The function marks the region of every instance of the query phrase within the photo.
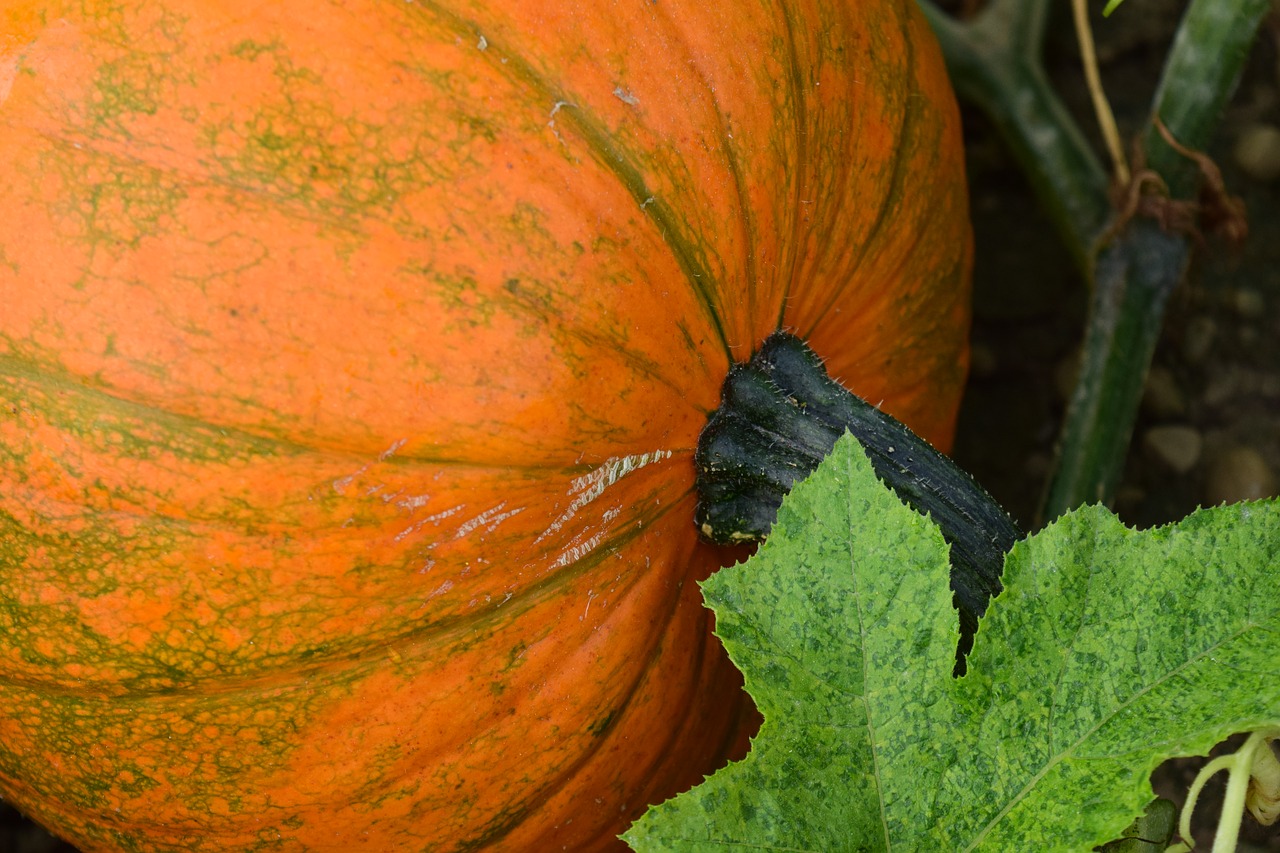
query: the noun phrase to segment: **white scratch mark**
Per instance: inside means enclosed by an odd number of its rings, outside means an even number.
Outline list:
[[[550,566],[552,570],[566,566],[576,562],[590,553],[598,546],[603,539],[604,535],[603,531],[597,533],[587,541],[562,552]]]
[[[396,506],[412,511],[426,505],[430,500],[431,496],[427,493],[422,495],[410,496],[402,499],[396,502]]]
[[[596,596],[593,591],[589,589],[587,593],[587,603],[583,613],[579,618],[580,623],[584,621],[589,612],[591,604]]]
[[[557,139],[563,144],[567,144],[556,125],[555,115],[563,108],[568,107],[576,108],[576,105],[566,101],[556,101],[550,113],[547,125],[553,132]]]
[[[502,512],[506,505],[504,501],[492,508],[483,512],[460,525],[455,532],[454,539],[460,539],[481,526],[486,526],[486,532],[492,532],[503,521],[521,512],[523,508],[518,508],[506,512]]]
[[[480,35],[477,43],[477,47],[481,52],[487,49],[488,45],[487,41],[484,35]]]
[[[613,89],[613,94],[621,101],[630,106],[638,106],[639,100],[634,94],[620,86]]]
[[[570,485],[570,494],[575,496],[567,509],[535,540],[535,544],[561,529],[579,510],[599,497],[611,486],[627,475],[655,462],[665,460],[672,455],[671,451],[658,450],[650,452],[622,457],[612,457],[589,473],[574,479]]]
[[[341,495],[344,494],[346,488],[358,477],[364,474],[368,469],[368,465],[363,465],[354,473],[334,480],[332,484],[334,491]]]
[[[416,522],[396,535],[393,539],[394,542],[399,542],[420,530],[427,525],[433,523],[437,524],[442,520],[457,513],[465,507],[465,504],[461,504],[426,517]]]
[[[449,517],[462,510],[466,504],[460,504],[427,517],[423,519],[421,523],[435,522],[437,523],[442,520]]]
[[[385,461],[391,457],[402,447],[407,443],[407,439],[402,438],[395,441],[385,450],[379,455],[379,461]]]

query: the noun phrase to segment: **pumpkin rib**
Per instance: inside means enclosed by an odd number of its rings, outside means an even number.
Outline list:
[[[695,253],[678,238],[678,218],[673,215],[665,201],[654,197],[647,187],[640,169],[618,148],[610,144],[610,133],[589,118],[585,110],[577,108],[571,96],[555,88],[519,55],[494,42],[481,54],[486,62],[509,79],[526,86],[548,102],[570,108],[557,110],[556,126],[569,128],[584,141],[598,163],[611,173],[645,214],[676,260],[728,359],[733,360],[728,334],[707,285],[700,283],[704,277],[710,280],[710,273],[698,263]],[[415,7],[430,11],[457,32],[472,36],[483,35],[484,29],[474,22],[448,11],[432,0],[419,0]]]
[[[809,267],[815,263],[816,257],[807,257],[803,247],[810,245],[817,247],[817,253],[832,252],[832,247],[847,243],[847,237],[834,232],[844,223],[847,206],[855,202],[854,194],[849,189],[849,182],[857,180],[857,172],[850,169],[835,169],[835,182],[827,188],[825,204],[829,207],[816,223],[810,223],[802,213],[805,209],[803,188],[797,183],[794,217],[795,262],[788,282],[787,299],[781,303],[779,320],[774,331],[783,330],[795,325],[787,320],[793,291],[796,285],[803,287],[807,279],[815,277]],[[820,152],[810,152],[806,165],[812,179],[818,184],[817,174],[824,169]],[[850,117],[857,110],[858,94],[854,86],[848,86],[844,94],[850,105]],[[832,295],[853,277],[847,276],[843,281],[822,281],[821,288]],[[843,4],[831,4],[831,10],[839,14],[843,12]],[[814,313],[814,324],[819,323],[826,310]],[[802,90],[796,95],[802,104],[808,101],[801,98]],[[860,239],[866,241],[866,237],[860,234]]]
[[[811,159],[808,155],[805,130],[808,120],[808,112],[800,70],[801,64],[792,18],[784,11],[781,17],[783,21],[788,54],[792,72],[788,77],[791,87],[794,108],[795,162],[790,164],[796,177],[793,184],[790,215],[791,219],[791,241],[786,245],[791,255],[789,273],[783,280],[773,330],[783,329],[790,296],[799,276],[802,254],[797,247],[804,245],[804,219],[802,215],[805,180],[810,179]],[[838,193],[835,214],[837,214],[844,194]],[[754,347],[760,342],[753,342]]]
[[[192,697],[208,697],[271,692],[279,687],[275,679],[282,674],[293,676],[304,671],[309,679],[334,679],[355,669],[382,663],[391,651],[403,656],[425,656],[424,650],[434,646],[449,647],[465,636],[496,622],[511,621],[553,598],[566,586],[598,567],[599,563],[641,535],[644,527],[651,526],[696,496],[692,486],[681,496],[637,518],[640,524],[630,525],[599,541],[594,548],[506,600],[475,608],[465,614],[423,624],[397,636],[385,637],[354,652],[349,647],[337,647],[327,657],[320,655],[311,658],[305,668],[299,669],[296,659],[283,657],[278,667],[257,669],[251,674],[238,676],[216,673],[177,686],[171,685],[117,689],[119,683],[82,680],[83,686],[74,688],[64,683],[34,680],[6,673],[0,674],[0,686],[11,686],[63,697],[92,698],[106,686],[114,699],[126,701],[145,699],[160,704],[183,702]]]
[[[727,115],[722,106],[722,100],[699,63],[693,60],[693,53],[683,35],[673,24],[665,4],[653,3],[648,11],[663,22],[665,30],[675,42],[684,47],[689,66],[714,106],[713,112],[716,118],[716,133],[726,168],[732,178],[740,227],[739,231],[743,238],[742,267],[741,271],[747,303],[746,309],[751,329],[756,326],[755,319],[760,309],[757,303],[759,294],[759,274],[756,256],[758,230],[744,177],[742,164],[736,152],[726,121]],[[696,282],[690,280],[689,284],[701,298]],[[711,299],[708,291],[705,298]]]
[[[677,616],[682,599],[678,596],[672,596],[661,622],[652,622],[647,633],[650,639],[648,646],[634,650],[645,658],[645,667],[637,671],[629,686],[613,704],[610,722],[589,745],[576,755],[574,761],[567,764],[555,778],[547,780],[540,795],[523,803],[521,813],[503,825],[484,832],[474,842],[478,847],[500,842],[532,818],[536,818],[538,809],[555,798],[560,788],[582,772],[603,749],[614,746],[607,734],[617,731],[617,725],[655,668],[658,657],[651,652],[655,646],[663,643],[670,626]],[[680,654],[694,653],[696,662],[693,668],[700,673],[711,634],[707,631],[703,633],[695,650],[681,649]],[[677,724],[664,728],[664,746],[678,740],[683,733],[683,727]],[[645,771],[661,765],[671,754],[664,748],[651,750],[652,759]],[[693,489],[672,505],[684,504],[697,497]],[[698,692],[693,685],[686,685],[688,689],[686,705],[697,697]]]
[[[135,416],[138,420],[171,424],[176,432],[197,431],[217,438],[220,443],[243,445],[241,452],[248,454],[314,455],[335,463],[345,461],[356,467],[369,461],[367,452],[319,442],[308,442],[263,431],[256,432],[234,424],[219,423],[132,398],[89,383],[87,378],[58,367],[58,372],[53,372],[47,363],[40,363],[43,369],[35,369],[36,360],[0,352],[0,383],[20,378],[27,386],[47,390],[47,399],[71,393],[83,399],[77,404],[87,410],[113,412]],[[602,462],[575,462],[570,464],[513,460],[490,461],[453,456],[436,456],[399,449],[379,461],[383,464],[407,467],[420,464],[435,467],[463,467],[481,471],[508,471],[582,476],[598,468]],[[664,449],[677,456],[693,454],[693,447],[670,446]],[[210,452],[207,456],[189,455],[191,461],[215,461],[226,456]],[[158,517],[181,524],[194,520],[145,512],[148,517]],[[675,391],[680,389],[662,377],[645,373]],[[690,400],[683,400],[700,413],[708,415],[710,411]],[[629,363],[639,368],[642,363],[638,357]],[[119,510],[125,516],[145,515]],[[77,422],[69,418],[63,427]]]
[[[122,149],[107,138],[87,133],[80,135],[70,135],[45,128],[24,128],[60,149],[98,156],[111,162],[147,170],[161,176],[177,178],[179,185],[190,189],[213,188],[236,193],[255,200],[268,200],[280,207],[287,207],[293,217],[354,235],[364,233],[358,225],[361,212],[357,206],[337,201],[329,201],[328,206],[342,211],[345,215],[325,212],[313,206],[307,206],[282,191],[271,187],[251,185],[166,162],[162,164]],[[13,128],[12,123],[4,123],[5,127]]]
[[[90,135],[72,137],[41,129],[38,135],[60,146],[177,179],[180,185],[191,191],[210,188],[238,193],[289,211],[292,217],[354,234],[364,233],[360,208],[330,200],[327,205],[352,215],[342,216],[318,210],[275,188],[251,185],[129,153]],[[666,209],[660,218],[653,210],[659,201],[642,207],[683,271],[689,284],[728,355],[725,332],[711,300],[710,291],[697,283],[711,276],[694,258],[695,253],[676,236],[675,220]],[[598,163],[606,168],[639,204],[650,196],[638,169],[625,163],[622,152],[609,144],[609,134],[582,115],[584,110],[565,110],[564,120],[577,128]],[[608,351],[658,383],[677,392],[673,399],[689,404],[704,418],[712,409],[698,404],[687,393],[684,385],[662,372],[659,364],[623,346],[616,339],[590,335],[588,327],[582,325],[580,333],[570,329],[570,337],[586,345],[589,351]],[[493,45],[482,54],[492,68],[502,70],[509,79],[534,89],[550,100],[569,102],[567,94],[554,92],[550,85],[516,55],[503,52],[500,45]],[[506,288],[498,292],[494,303],[513,307],[547,325],[549,314]],[[454,32],[480,33],[479,26],[456,17]],[[283,440],[300,449],[329,451],[330,445]],[[421,456],[420,461],[470,464],[473,460]],[[438,11],[447,22],[451,17],[435,3],[418,3],[416,8],[430,7]],[[735,162],[728,163],[740,191],[742,180]],[[218,429],[237,429],[208,421],[202,423]],[[514,65],[524,69],[524,73],[509,73]],[[503,64],[498,56],[511,60]],[[518,461],[510,467],[520,468]]]
[[[908,158],[901,153],[894,160],[889,180],[880,195],[876,216],[869,228],[862,234],[856,255],[849,268],[849,275],[829,288],[827,298],[808,325],[797,334],[803,339],[811,337],[817,327],[841,298],[866,261],[869,248],[877,243],[881,235],[892,220],[890,214],[904,199],[903,187],[907,176]],[[911,102],[914,93],[908,93],[903,102],[900,119],[892,135],[905,146],[913,139],[910,132],[918,117],[916,110],[912,109]],[[903,80],[914,80],[916,58],[909,21],[897,16],[905,45]],[[866,288],[861,295],[863,299],[850,302],[841,308],[857,313],[863,313],[866,303],[884,297],[881,293]]]
[[[44,801],[41,797],[37,797],[33,810],[37,815],[44,811],[56,811],[72,817],[87,817],[89,824],[98,823],[100,831],[109,825],[111,831],[123,831],[133,828],[154,833],[148,836],[154,838],[160,834],[158,826],[144,821],[119,819],[118,815],[108,813],[101,809],[95,810],[91,804],[83,808],[69,809],[56,801],[49,804],[61,807],[45,809],[40,808]],[[689,600],[687,596],[676,596],[663,607],[668,613],[667,619],[658,624],[649,624],[648,634],[651,642],[666,643],[666,627],[679,610],[688,614]],[[176,839],[173,847],[166,846],[162,849],[189,849],[182,841],[184,837],[189,840],[192,836],[201,837],[204,826],[196,821],[168,822],[163,829],[164,833]],[[381,799],[375,795],[386,786],[377,782],[372,785],[360,788],[359,802],[375,802]],[[654,671],[656,655],[646,655],[640,658],[646,663],[636,683],[644,681],[645,675]],[[708,634],[705,623],[707,614],[702,613],[699,621],[704,623],[703,628],[695,633],[699,638],[699,654],[706,649]],[[681,680],[681,685],[689,697],[695,697],[700,694],[694,685],[702,683],[701,679],[693,680]],[[305,807],[309,811],[324,811],[323,804],[318,802]],[[72,819],[61,821],[61,825],[83,825],[85,821]],[[310,692],[325,693],[322,685],[307,687]],[[685,654],[688,646],[672,649],[673,654]],[[614,618],[630,618],[621,607]],[[662,729],[666,727],[658,720],[652,720],[649,725]],[[310,679],[310,673],[300,670],[300,674],[304,683]],[[681,505],[687,504],[688,496],[674,503]],[[651,744],[651,739],[645,739],[645,744]],[[618,599],[617,604],[621,605],[622,599]],[[193,849],[208,849],[202,846]],[[289,810],[281,813],[287,815]],[[86,850],[95,848],[87,846]],[[385,782],[385,778],[378,781]]]
[[[672,596],[661,622],[653,621],[646,632],[650,639],[648,646],[632,648],[636,655],[644,658],[645,666],[637,671],[629,687],[613,702],[611,722],[588,747],[578,752],[573,761],[566,764],[558,775],[543,781],[541,794],[523,802],[519,814],[479,832],[475,838],[468,840],[468,847],[482,847],[500,842],[537,816],[537,810],[555,797],[561,787],[580,773],[603,748],[613,745],[605,734],[615,730],[615,725],[635,698],[639,689],[646,683],[646,676],[653,672],[657,659],[650,651],[663,641],[669,627],[678,614],[679,596]],[[667,728],[667,742],[676,740],[683,731],[678,724]],[[710,635],[706,632],[697,647],[697,662],[702,662],[707,644],[706,640]],[[651,766],[659,766],[668,755],[667,750],[652,750],[654,757]],[[372,792],[384,789],[394,784],[394,780],[383,780],[383,785],[368,789]],[[692,490],[680,500],[673,502],[673,506],[689,501],[695,495]],[[697,691],[691,688],[688,695],[692,698],[697,695]],[[621,605],[626,595],[615,602]],[[634,587],[626,592],[628,596],[634,592]],[[495,822],[503,816],[496,815]]]
[[[635,368],[638,373],[650,378],[675,392],[674,396],[680,403],[689,405],[705,417],[711,410],[684,394],[684,386],[672,379],[662,371],[661,365],[632,350],[621,348],[617,339],[593,334],[590,326],[583,323],[589,318],[583,318],[584,322],[570,327],[559,323],[558,328],[563,329],[565,337],[584,344],[587,351],[608,352],[619,357],[620,361]],[[550,311],[531,300],[523,300],[509,289],[504,289],[505,297],[501,295],[494,302],[513,306],[529,316],[541,321],[547,328],[552,328]]]
[[[160,419],[188,429],[219,432],[222,436],[235,439],[251,447],[256,453],[271,453],[283,451],[293,454],[315,452],[324,449],[281,437],[253,432],[234,425],[212,423],[193,416],[129,398],[89,383],[86,377],[79,376],[56,364],[57,374],[48,368],[54,365],[11,354],[0,353],[0,381],[7,381],[12,377],[20,378],[30,386],[48,390],[50,399],[67,393],[82,396],[87,410],[116,410],[145,417],[149,420]],[[353,458],[364,458],[355,454],[341,454]],[[40,364],[41,369],[34,369],[35,364]]]

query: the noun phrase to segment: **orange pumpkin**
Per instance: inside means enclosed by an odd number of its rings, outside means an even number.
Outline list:
[[[542,2],[487,0],[0,0],[0,793],[83,850],[587,850],[605,846],[645,807],[694,783],[741,747],[754,719],[693,584],[727,558],[695,537],[692,450],[728,368],[779,326],[802,334],[846,384],[945,446],[964,374],[970,247],[957,115],[938,54],[912,0]]]

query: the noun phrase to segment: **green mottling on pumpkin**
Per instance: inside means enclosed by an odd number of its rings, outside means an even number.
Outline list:
[[[439,160],[426,155],[437,144],[459,151],[479,137],[493,139],[497,131],[489,122],[459,112],[457,121],[445,121],[412,109],[381,117],[361,113],[359,104],[336,104],[322,72],[296,64],[278,42],[242,41],[233,48],[232,55],[246,62],[270,62],[277,84],[267,103],[246,119],[230,119],[204,128],[200,136],[215,166],[215,178],[224,183],[266,191],[277,204],[300,207],[322,216],[334,227],[351,232],[360,228],[359,218],[372,217],[388,221],[405,236],[413,236],[416,225],[399,210],[400,199],[418,188],[454,178],[440,172]]]
[[[163,104],[172,100],[172,92],[182,81],[174,79],[172,57],[181,53],[187,19],[161,7],[128,10],[122,5],[105,10],[99,19],[114,36],[114,42],[128,52],[99,66],[93,97],[87,106],[87,125],[99,135],[129,139],[128,122],[135,115],[154,115]],[[151,11],[157,15],[146,27],[139,26],[132,14],[140,18]]]
[[[434,300],[447,310],[453,318],[445,329],[486,327],[490,326],[496,309],[492,301],[483,295],[473,269],[459,268],[450,273],[443,272],[425,264],[411,264],[404,267],[405,272],[423,277],[431,283]]]
[[[536,206],[524,200],[518,200],[509,218],[511,228],[520,238],[527,240],[532,234],[550,245],[556,245],[556,240],[546,225],[546,214]]]
[[[525,656],[529,647],[528,643],[523,641],[518,641],[511,649],[508,654],[507,662],[503,670],[504,673],[508,673],[520,668],[525,662]]]
[[[685,221],[651,191],[641,164],[652,158],[651,152],[629,150],[614,131],[593,118],[586,110],[558,108],[578,102],[574,95],[561,89],[550,73],[537,69],[522,56],[487,38],[488,48],[476,55],[508,79],[528,90],[555,115],[550,130],[563,138],[573,136],[584,142],[589,156],[614,176],[656,228],[683,272],[687,283],[704,309],[705,315],[728,355],[728,342],[720,315],[714,278],[710,272],[713,248],[704,245]],[[479,25],[430,0],[421,0],[416,6],[462,39],[470,41],[484,31]],[[572,161],[577,156],[566,144],[564,156]]]
[[[174,176],[161,170],[107,155],[62,144],[50,149],[45,158],[46,170],[61,174],[64,185],[80,187],[86,190],[60,199],[58,211],[66,222],[78,224],[79,238],[91,247],[84,276],[92,276],[94,264],[99,252],[110,258],[120,258],[124,253],[137,250],[143,241],[173,226],[177,208],[186,196],[186,190]]]
[[[548,326],[554,324],[558,318],[557,311],[558,301],[564,297],[549,284],[540,280],[522,280],[513,278],[505,282],[503,295],[492,301],[510,316],[524,321],[517,333],[518,337],[527,338],[537,337],[544,334]]]
[[[0,399],[24,400],[50,424],[75,439],[77,446],[108,450],[119,459],[154,459],[160,454],[171,454],[178,460],[204,464],[245,462],[266,457],[288,456],[306,452],[302,447],[225,427],[202,423],[197,419],[129,401],[83,385],[81,377],[59,376],[52,364],[33,369],[33,361],[13,356],[0,356]],[[88,421],[83,414],[86,410],[95,412],[94,418]]]
[[[251,61],[257,60],[262,55],[266,53],[277,53],[281,48],[279,41],[266,42],[253,39],[244,39],[231,47],[229,52],[235,57]]]
[[[160,79],[150,73],[153,69],[138,62],[136,57],[131,56],[124,59],[106,63],[100,67],[96,86],[97,92],[90,105],[90,120],[92,125],[109,126],[118,134],[128,136],[119,120],[124,117],[139,113],[152,116],[158,111],[162,98],[162,84]]]
[[[139,722],[104,699],[65,694],[38,700],[22,686],[0,686],[0,699],[27,710],[26,718],[32,723],[22,731],[26,738],[21,744],[0,743],[0,773],[26,766],[27,749],[70,756],[40,781],[42,791],[50,797],[61,798],[84,810],[108,813],[123,795],[163,788],[188,803],[224,813],[262,808],[243,794],[236,777],[261,767],[284,767],[295,744],[295,721],[280,714],[275,722],[246,718],[244,711],[220,696],[193,695],[152,698],[166,713],[149,713]],[[140,764],[116,754],[105,760],[99,747],[104,740],[114,745],[141,740],[170,744],[175,755],[184,756],[171,770],[167,764]],[[305,695],[294,701],[298,716],[310,713]],[[296,828],[302,819],[291,815],[280,820],[280,826]],[[224,737],[230,732],[238,747],[230,748]],[[266,838],[278,838],[278,833],[270,829]]]

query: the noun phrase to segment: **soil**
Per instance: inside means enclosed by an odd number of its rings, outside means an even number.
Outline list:
[[[1274,15],[1255,47],[1243,82],[1209,152],[1222,169],[1228,189],[1243,198],[1249,213],[1250,237],[1238,252],[1210,241],[1197,254],[1184,284],[1172,299],[1130,458],[1114,507],[1123,520],[1140,528],[1176,521],[1201,505],[1275,492],[1280,469],[1280,179],[1243,171],[1233,152],[1260,123],[1280,126],[1280,16]],[[956,447],[957,457],[1027,529],[1034,529],[1085,317],[1085,292],[1071,262],[1022,177],[981,115],[966,109],[965,118],[976,238],[974,364]],[[1128,0],[1111,19],[1094,21],[1105,85],[1122,130],[1131,135],[1141,126],[1183,3],[1179,0]],[[1061,3],[1046,54],[1051,76],[1087,132],[1094,128],[1065,3]],[[7,853],[75,853],[74,848],[55,840],[0,802],[0,851]],[[1152,778],[1158,792],[1179,802],[1201,762],[1193,759],[1167,763]],[[1280,852],[1280,826],[1263,829],[1246,817],[1240,850]],[[1203,795],[1196,849],[1209,850],[1222,776]]]

